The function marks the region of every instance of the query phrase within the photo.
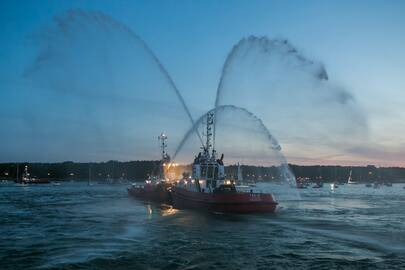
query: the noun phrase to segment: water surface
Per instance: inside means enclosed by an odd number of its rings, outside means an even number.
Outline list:
[[[64,183],[60,186],[46,185],[20,187],[10,184],[0,184],[0,255],[1,269],[215,269],[283,269],[287,268],[312,269],[405,269],[405,190],[401,184],[377,189],[367,188],[363,185],[341,186],[333,193],[329,188],[300,190],[298,194],[287,192],[284,186],[261,184],[256,188],[262,190],[271,190],[276,193],[281,206],[277,214],[239,216],[235,215],[205,214],[191,211],[182,211],[141,202],[128,197],[125,185],[88,185],[84,183]]]

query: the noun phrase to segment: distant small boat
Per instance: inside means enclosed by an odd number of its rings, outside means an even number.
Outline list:
[[[28,166],[25,166],[24,172],[21,180],[17,179],[16,180],[17,183],[24,184],[49,184],[50,182],[49,180],[45,179],[39,179],[31,176],[29,172],[28,171]]]
[[[303,182],[297,181],[296,186],[298,189],[306,189],[308,185],[307,184]]]
[[[372,187],[372,184],[370,183],[368,183],[364,186],[368,187]]]
[[[335,183],[331,183],[330,186],[332,191],[338,188],[339,186]]]
[[[323,187],[323,183],[317,182],[319,183],[317,183],[311,188],[322,188]]]
[[[15,186],[21,187],[25,187],[29,185],[23,182],[19,182],[21,183],[16,183]]]
[[[348,182],[346,183],[351,184],[357,184],[357,182],[353,181],[352,176],[352,170],[350,170],[349,177],[348,178]]]
[[[91,165],[89,165],[89,170],[88,175],[89,173],[88,178],[88,186],[89,186],[93,185],[91,181]]]

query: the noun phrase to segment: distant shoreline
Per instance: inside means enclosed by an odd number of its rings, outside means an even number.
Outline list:
[[[72,161],[49,163],[31,162],[17,162],[0,163],[0,179],[9,180],[14,180],[17,176],[17,163],[20,177],[22,175],[25,166],[28,166],[30,173],[34,176],[41,178],[65,181],[81,179],[86,180],[90,178],[95,181],[102,181],[116,179],[134,181],[147,178],[150,175],[158,174],[159,166],[159,161],[149,160],[139,160],[123,162],[119,161],[97,162],[70,162]],[[317,165],[301,165],[289,164],[292,171],[297,178],[305,178],[312,182],[338,182],[343,183],[347,181],[350,170],[352,170],[353,180],[360,183],[386,182],[397,183],[401,183],[405,182],[405,168],[399,167],[376,167],[372,165],[364,166]],[[245,180],[260,181],[266,181],[277,180],[279,175],[279,171],[276,166],[271,167],[267,167],[251,165],[242,165],[243,176]],[[231,178],[235,176],[237,172],[237,165],[228,165],[225,169],[227,175]],[[180,175],[185,171],[190,172],[190,165],[179,165],[176,169],[176,175]]]

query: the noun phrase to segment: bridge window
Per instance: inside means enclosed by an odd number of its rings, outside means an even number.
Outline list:
[[[201,166],[201,177],[203,177],[203,178],[207,176],[206,172],[207,174],[207,166]]]
[[[207,178],[212,179],[213,177],[213,166],[209,166],[208,164],[207,169],[208,169],[207,174]]]

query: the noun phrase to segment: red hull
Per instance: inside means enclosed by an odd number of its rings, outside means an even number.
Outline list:
[[[174,208],[181,209],[192,209],[203,210],[212,212],[231,213],[239,213],[243,214],[252,213],[271,213],[275,212],[278,203],[274,201],[272,194],[250,193],[215,194],[198,192],[189,191],[183,188],[173,187],[172,190],[172,199]]]
[[[158,185],[151,184],[147,184],[143,186],[133,186],[129,188],[128,187],[128,191],[129,195],[141,200],[154,202],[159,203],[167,203],[167,204],[171,203],[171,198],[169,190],[171,186],[172,185],[166,184],[156,184]]]

